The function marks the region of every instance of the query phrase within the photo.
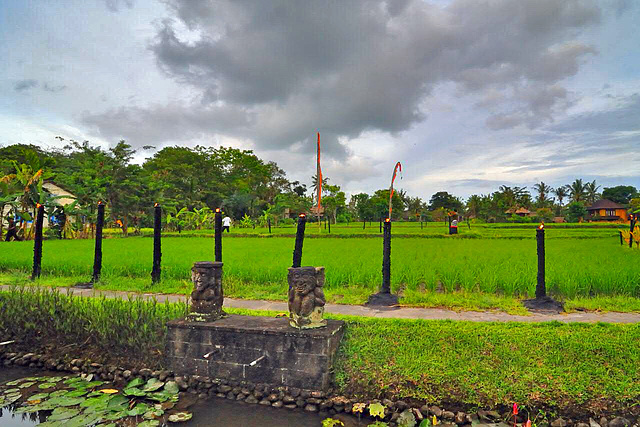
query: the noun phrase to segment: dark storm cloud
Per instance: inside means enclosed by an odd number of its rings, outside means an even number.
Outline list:
[[[31,79],[27,79],[25,80],[21,80],[15,83],[14,88],[14,90],[19,92],[31,89],[35,87],[37,87],[38,83],[37,80]]]
[[[176,80],[191,86],[200,94],[199,102],[176,109],[177,120],[167,120],[167,112],[175,107],[128,108],[87,117],[87,122],[97,127],[103,135],[122,135],[134,142],[158,137],[157,143],[194,133],[193,129],[179,127],[202,121],[195,132],[205,133],[227,132],[232,136],[250,138],[262,149],[309,149],[316,128],[324,133],[326,152],[343,160],[349,152],[338,140],[356,137],[371,130],[394,134],[405,131],[429,115],[420,105],[437,83],[454,82],[462,93],[497,94],[488,109],[488,128],[501,129],[522,125],[534,128],[550,121],[553,114],[570,106],[570,98],[560,81],[577,73],[583,56],[595,53],[594,48],[574,40],[581,29],[600,21],[600,9],[590,0],[500,0],[487,3],[470,0],[458,0],[443,8],[418,0],[389,1],[363,0],[292,2],[283,1],[166,0],[173,17],[161,23],[151,48],[162,71]],[[212,104],[221,116],[210,121]],[[130,119],[143,124],[142,128],[126,124]],[[186,40],[181,25],[191,30]],[[159,128],[149,129],[146,123],[154,123]]]

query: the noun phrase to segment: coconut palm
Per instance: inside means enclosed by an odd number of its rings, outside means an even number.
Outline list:
[[[318,181],[317,174],[312,175],[312,181],[313,197],[317,204],[318,186]],[[329,178],[323,177],[322,180],[322,187],[324,188],[327,184],[329,180]]]
[[[586,191],[585,186],[582,181],[582,179],[576,179],[573,183],[569,185],[569,190],[572,201],[576,202],[580,202],[584,200]]]
[[[563,199],[569,195],[569,191],[566,185],[555,188],[551,191],[554,193],[558,200],[560,207],[563,207]]]
[[[600,186],[596,185],[596,180],[591,181],[593,182],[588,182],[585,186],[585,190],[586,200],[587,202],[592,204],[593,203],[600,198],[601,195],[598,192]]]
[[[536,184],[532,187],[538,192],[537,202],[540,207],[544,207],[547,203],[549,201],[548,196],[551,191],[552,191],[552,187],[549,186],[543,182],[541,182]]]

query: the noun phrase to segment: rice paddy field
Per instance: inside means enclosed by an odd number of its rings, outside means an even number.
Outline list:
[[[486,233],[495,232],[504,233],[504,238],[445,236],[442,223],[432,235],[443,237],[436,239],[405,236],[403,227],[394,225],[394,238],[392,244],[392,290],[402,296],[401,303],[409,305],[463,307],[470,304],[477,309],[498,308],[511,311],[521,298],[533,296],[537,270],[535,224],[474,227]],[[631,300],[631,311],[640,310],[640,251],[619,245],[617,227],[552,225],[546,229],[547,290],[555,296],[567,300],[584,300],[584,307],[589,308],[588,298],[610,299],[608,310]],[[164,237],[162,243],[162,283],[151,286],[150,277],[153,239],[146,237],[108,238],[104,240],[102,282],[98,288],[175,293],[187,293],[191,291],[190,269],[194,261],[213,260],[213,238],[185,232],[182,237]],[[326,266],[325,292],[330,302],[360,304],[379,287],[381,279],[382,242],[380,236],[353,236],[349,238],[308,238],[304,242],[303,265]],[[281,234],[276,238],[243,237],[237,229],[222,240],[226,295],[243,298],[282,300],[286,297],[286,274],[291,262],[294,239]],[[44,244],[42,285],[66,286],[90,279],[93,262],[93,240],[46,240]],[[33,242],[0,242],[0,284],[24,280],[32,267]],[[420,223],[409,223],[405,228],[414,233],[420,232]],[[311,223],[307,230],[311,233],[315,226]]]

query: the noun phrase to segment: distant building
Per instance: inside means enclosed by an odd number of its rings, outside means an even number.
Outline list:
[[[53,182],[47,181],[42,184],[43,190],[54,196],[57,196],[56,203],[57,203],[63,206],[69,205],[75,201],[75,196],[69,192],[60,187]],[[3,217],[7,217],[10,212],[10,206],[6,205],[3,212],[1,213]],[[49,223],[49,219],[46,213],[43,222],[43,227],[48,227]]]
[[[625,207],[610,200],[606,199],[602,199],[597,201],[590,206],[586,208],[588,212],[587,220],[592,221],[628,221],[628,215]]]
[[[522,217],[526,217],[531,216],[531,212],[527,209],[523,207],[519,207],[521,208],[511,208],[504,212],[507,214],[513,215],[514,214]]]

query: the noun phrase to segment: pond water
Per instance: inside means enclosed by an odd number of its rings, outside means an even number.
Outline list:
[[[322,425],[322,418],[316,414],[307,413],[301,410],[278,409],[259,405],[253,405],[217,398],[214,398],[198,402],[188,408],[189,412],[193,412],[193,418],[187,422],[171,425],[189,427],[237,426],[248,427],[284,427],[288,426],[303,427],[316,427]],[[43,417],[33,413],[13,413],[6,409],[0,409],[0,427],[26,427],[35,426],[40,422],[45,421]],[[6,368],[0,367],[0,383],[30,376],[45,376],[49,374],[39,370],[21,368]],[[52,375],[59,375],[59,373],[48,373]],[[348,425],[359,425],[354,422]]]

